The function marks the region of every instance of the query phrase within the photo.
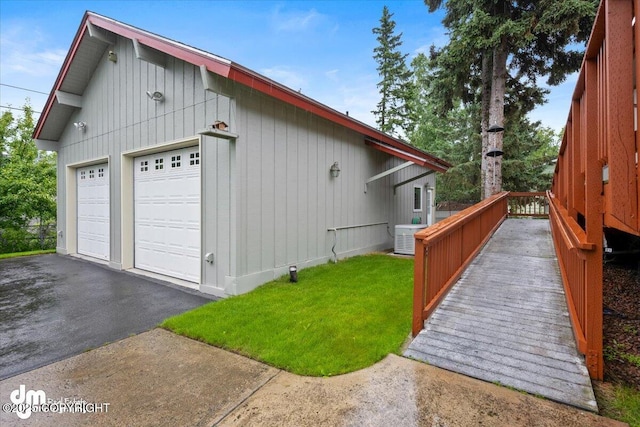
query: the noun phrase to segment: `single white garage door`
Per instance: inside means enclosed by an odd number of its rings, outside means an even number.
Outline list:
[[[109,238],[110,225],[109,204],[109,176],[108,163],[77,169],[77,253],[105,260],[109,260],[110,251]]]
[[[134,164],[135,267],[188,281],[200,283],[200,161],[198,146],[185,149],[175,150],[136,158]]]

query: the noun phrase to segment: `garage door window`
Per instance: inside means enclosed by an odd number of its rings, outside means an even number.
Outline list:
[[[199,157],[199,152],[194,152],[196,153],[190,153],[190,164],[191,166],[200,164]]]
[[[155,169],[158,170],[162,170],[164,165],[163,164],[163,158],[159,158],[155,159]]]
[[[181,155],[177,155],[175,156],[171,156],[171,167],[174,168],[179,168],[181,165]]]

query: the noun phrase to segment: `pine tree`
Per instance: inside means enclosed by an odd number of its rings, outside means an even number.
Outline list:
[[[372,32],[377,35],[378,46],[374,50],[374,58],[378,64],[377,70],[381,78],[377,86],[381,94],[381,98],[374,113],[379,130],[396,136],[405,135],[412,130],[415,122],[409,106],[413,95],[413,89],[411,83],[411,72],[406,64],[407,54],[402,54],[399,49],[402,44],[402,33],[395,35],[395,21],[392,19],[393,15],[385,5],[380,22],[380,26],[373,29]]]
[[[548,85],[560,84],[568,74],[578,69],[582,58],[582,52],[566,49],[570,45],[587,40],[596,9],[598,0],[472,0],[424,0],[431,12],[444,5],[446,13],[443,23],[448,30],[451,38],[450,43],[442,49],[440,64],[442,71],[444,91],[464,97],[459,88],[470,88],[480,95],[482,108],[481,117],[483,139],[482,158],[483,193],[485,198],[502,189],[501,160],[486,162],[486,152],[491,148],[503,149],[503,134],[497,133],[487,136],[486,129],[493,124],[503,124],[505,120],[505,104],[515,99],[521,112],[529,111],[537,104],[542,103],[547,92],[538,86],[538,79],[546,76]],[[468,77],[475,74],[477,78],[475,83]],[[493,176],[495,166],[495,181],[488,178]]]

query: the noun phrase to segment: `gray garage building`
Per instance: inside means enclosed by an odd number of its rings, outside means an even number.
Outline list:
[[[447,171],[447,163],[231,61],[88,11],[84,16],[33,135],[40,149],[58,151],[58,253],[87,257],[115,268],[155,275],[218,296],[241,294],[287,272],[290,265],[302,268],[340,258],[392,247],[394,226],[418,220],[424,224],[433,222],[435,173]]]

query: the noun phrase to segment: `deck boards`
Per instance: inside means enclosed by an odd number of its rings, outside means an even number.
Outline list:
[[[433,314],[425,323],[425,328],[413,341],[405,352],[405,356],[427,362],[432,365],[487,381],[497,383],[588,410],[598,411],[589,375],[582,356],[578,353],[573,336],[560,275],[547,220],[508,219],[500,227]]]

